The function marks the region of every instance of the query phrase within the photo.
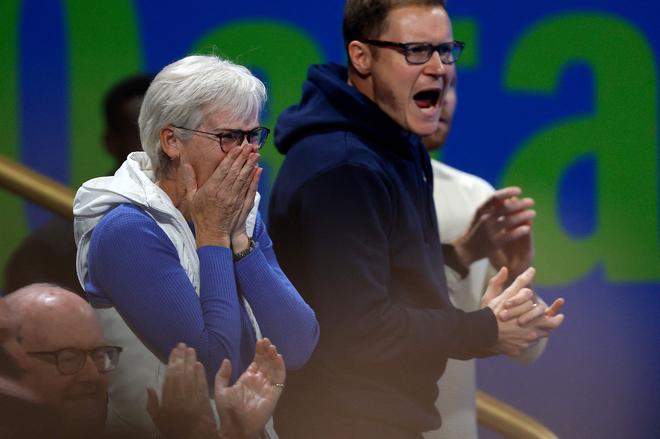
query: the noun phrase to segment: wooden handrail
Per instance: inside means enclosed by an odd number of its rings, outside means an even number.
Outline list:
[[[478,423],[483,427],[498,433],[507,438],[516,439],[559,439],[556,435],[541,423],[511,406],[481,391],[477,391],[476,403]]]
[[[72,211],[74,192],[65,186],[8,158],[0,156],[0,185],[14,193],[39,205],[65,218],[73,219]],[[509,405],[483,392],[478,391],[476,402],[478,422],[484,427],[512,439],[557,439],[557,436],[537,421]]]
[[[50,178],[45,176],[10,159],[0,156],[0,185],[19,196],[43,207],[62,217],[69,219],[73,219],[72,207],[73,205],[74,192],[69,188]]]

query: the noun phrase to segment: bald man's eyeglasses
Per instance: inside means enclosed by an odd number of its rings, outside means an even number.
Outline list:
[[[27,352],[28,355],[34,356],[57,365],[58,371],[64,375],[70,375],[78,373],[84,366],[89,356],[100,373],[106,373],[115,369],[117,366],[122,348],[117,346],[102,346],[97,348],[88,350],[73,348],[66,348],[54,351]]]
[[[436,45],[426,42],[417,42],[405,43],[375,40],[362,40],[363,43],[379,47],[398,49],[402,51],[406,60],[409,64],[416,65],[424,64],[430,60],[436,50],[437,51],[443,64],[447,65],[456,63],[465,47],[465,43],[458,41],[447,42]]]

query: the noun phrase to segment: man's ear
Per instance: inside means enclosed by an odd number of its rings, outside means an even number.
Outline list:
[[[180,152],[180,141],[175,134],[173,129],[170,125],[161,129],[160,134],[160,142],[161,148],[164,154],[168,156],[170,160],[174,160],[179,158]]]
[[[371,67],[373,58],[373,54],[367,44],[354,40],[348,44],[348,54],[351,64],[361,76],[368,76],[371,72]]]

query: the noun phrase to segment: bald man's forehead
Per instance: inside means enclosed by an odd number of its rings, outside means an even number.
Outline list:
[[[46,284],[35,284],[22,288],[7,296],[6,300],[13,312],[20,314],[29,314],[42,312],[52,308],[67,310],[74,308],[78,308],[77,312],[84,314],[94,314],[93,310],[89,304],[77,294],[54,285]]]
[[[50,285],[35,285],[13,293],[8,298],[12,311],[16,311],[21,327],[19,332],[24,348],[28,350],[55,350],[67,347],[91,348],[103,345],[103,339],[100,327],[94,311],[88,303],[74,293]]]
[[[54,350],[71,347],[88,349],[104,345],[101,329],[94,315],[72,313],[60,314],[55,312],[47,315],[43,312],[40,319],[35,315],[23,321],[21,327],[20,334],[23,346],[28,350]]]

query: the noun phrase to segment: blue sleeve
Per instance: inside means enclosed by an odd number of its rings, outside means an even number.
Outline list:
[[[236,377],[242,365],[240,360],[241,320],[231,249],[207,245],[197,250],[200,264],[200,293],[199,298],[180,263],[175,247],[167,235],[145,212],[133,206],[123,205],[110,212],[96,227],[91,238],[89,253],[89,282],[115,306],[117,310],[150,350],[165,362],[177,342],[183,342],[195,349],[199,359],[205,367],[208,377],[213,378],[223,358],[231,360]]]
[[[277,261],[270,238],[267,233],[262,218],[258,216],[253,237],[256,245],[255,250],[236,263],[236,275],[240,286],[254,312],[264,337],[268,337],[276,346],[283,357],[288,369],[297,369],[305,364],[313,352],[319,337],[319,328],[314,312],[302,298],[281,269]]]

